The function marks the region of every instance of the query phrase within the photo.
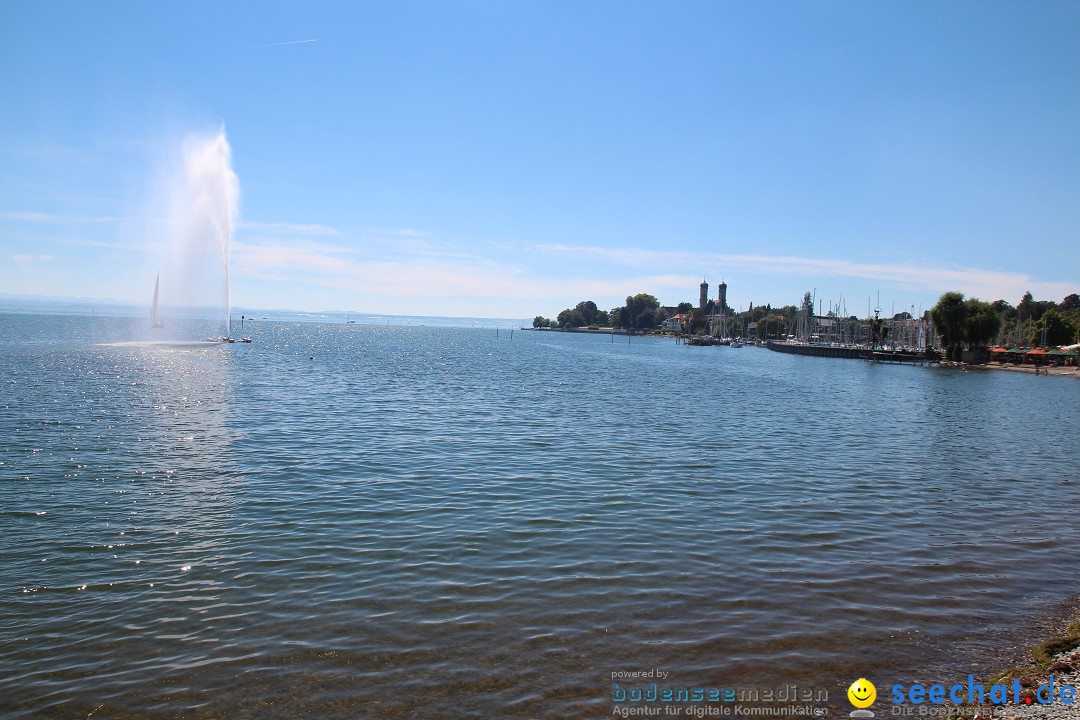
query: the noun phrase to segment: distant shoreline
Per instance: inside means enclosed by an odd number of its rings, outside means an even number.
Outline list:
[[[608,334],[625,335],[629,334],[627,330],[622,328],[600,327],[602,328],[544,328],[526,327],[522,326],[521,330],[544,332],[551,332],[587,334]],[[644,331],[640,331],[634,334],[644,335],[656,333],[648,333]]]
[[[516,328],[524,322],[522,318],[422,315],[379,314],[342,310],[311,311],[280,309],[262,309],[243,306],[233,306],[229,313],[234,322],[246,321],[259,322],[298,322],[332,324],[348,324],[359,325],[430,326],[489,329],[503,329]],[[106,317],[127,319],[149,317],[149,303],[145,306],[119,302],[111,304],[91,299],[85,301],[60,299],[41,298],[26,300],[0,294],[0,314],[15,315]],[[187,308],[178,313],[173,311],[173,316],[184,318],[197,318],[205,308]]]

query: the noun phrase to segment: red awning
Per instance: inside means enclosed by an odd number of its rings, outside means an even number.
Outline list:
[[[1043,355],[1047,353],[1046,349],[1039,348],[1031,350],[1026,354],[1033,355]]]
[[[993,347],[989,349],[989,352],[994,353],[1008,352],[1008,348],[1002,347]]]

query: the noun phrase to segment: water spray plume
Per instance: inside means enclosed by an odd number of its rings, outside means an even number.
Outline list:
[[[223,334],[227,334],[231,302],[230,285],[230,249],[239,200],[239,183],[231,164],[231,150],[223,128],[213,135],[189,135],[181,145],[179,162],[171,185],[168,221],[170,240],[170,297],[177,306],[190,308],[216,322],[224,319]]]

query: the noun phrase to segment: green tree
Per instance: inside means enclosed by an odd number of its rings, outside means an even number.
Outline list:
[[[1001,333],[1004,341],[1007,345],[1025,345],[1030,344],[1030,336],[1034,331],[1030,320],[1024,321],[1017,316],[1003,321],[1003,328]]]
[[[625,306],[632,315],[636,315],[641,312],[647,309],[659,309],[659,302],[654,296],[644,293],[640,293],[633,296],[627,297]]]
[[[656,311],[660,307],[659,302],[654,296],[642,293],[632,296],[628,296],[626,300],[624,320],[628,326],[637,329],[648,329],[653,327],[657,324]]]
[[[1074,330],[1073,337],[1070,343],[1080,343],[1080,308],[1067,310],[1063,313],[1067,321]]]
[[[1048,309],[1035,325],[1035,336],[1036,342],[1041,341],[1045,330],[1045,341],[1047,346],[1065,345],[1071,343],[1077,336],[1077,328],[1070,322],[1070,318],[1054,309]]]
[[[550,327],[552,321],[539,315],[534,318],[533,323],[533,328],[543,328]]]
[[[592,301],[583,301],[578,303],[574,309],[581,313],[585,320],[585,325],[590,325],[596,322],[598,314],[598,310],[596,304]]]
[[[697,335],[705,332],[708,320],[707,314],[702,310],[698,308],[693,308],[690,312],[686,314],[685,324],[688,332],[692,335]]]
[[[756,331],[759,339],[776,339],[786,337],[786,332],[787,324],[785,318],[778,314],[767,314],[757,321]]]
[[[1031,319],[1037,321],[1042,317],[1043,313],[1052,308],[1056,308],[1056,304],[1052,301],[1035,301],[1029,290],[1023,297],[1016,309],[1023,320]]]
[[[634,325],[635,329],[644,330],[648,330],[653,328],[658,324],[657,313],[657,309],[651,308],[647,308],[640,312],[634,320]]]
[[[597,310],[596,322],[601,325],[605,325],[605,326],[609,324],[609,315],[608,311],[602,310]]]
[[[1021,300],[1017,305],[1017,310],[1025,317],[1033,317],[1035,310],[1035,302],[1032,293],[1029,291],[1024,294]]]
[[[995,312],[1002,316],[1003,320],[1008,320],[1015,319],[1017,314],[1016,308],[1015,308],[1007,302],[1002,299],[999,299],[990,304]]]
[[[1073,293],[1066,296],[1059,305],[1059,310],[1076,310],[1080,309],[1080,295]]]
[[[690,312],[693,308],[692,304],[688,302],[682,302],[678,304],[676,310],[676,314],[685,314]]]
[[[941,295],[938,302],[930,311],[930,316],[944,348],[948,359],[959,360],[964,338],[966,308],[963,293],[951,291]]]
[[[996,338],[1001,326],[1001,316],[996,312],[991,304],[972,298],[964,302],[964,340],[967,344],[969,350],[976,346],[984,346]]]
[[[565,329],[580,327],[587,324],[585,318],[581,312],[575,309],[566,309],[559,313],[558,320],[559,326]]]

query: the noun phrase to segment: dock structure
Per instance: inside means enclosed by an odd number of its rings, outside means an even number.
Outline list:
[[[932,349],[922,350],[871,350],[867,348],[848,346],[826,345],[818,345],[806,343],[774,341],[770,340],[766,345],[768,349],[779,352],[819,357],[872,360],[877,362],[927,364],[940,363],[941,355]]]
[[[898,350],[894,351],[882,350],[875,350],[869,359],[879,362],[923,364],[938,364],[941,360],[941,354],[931,349],[924,350],[926,351],[908,350]]]
[[[853,359],[869,359],[870,352],[865,348],[846,346],[816,345],[804,343],[775,341],[769,340],[766,345],[768,349],[779,352],[820,357],[827,357]]]

